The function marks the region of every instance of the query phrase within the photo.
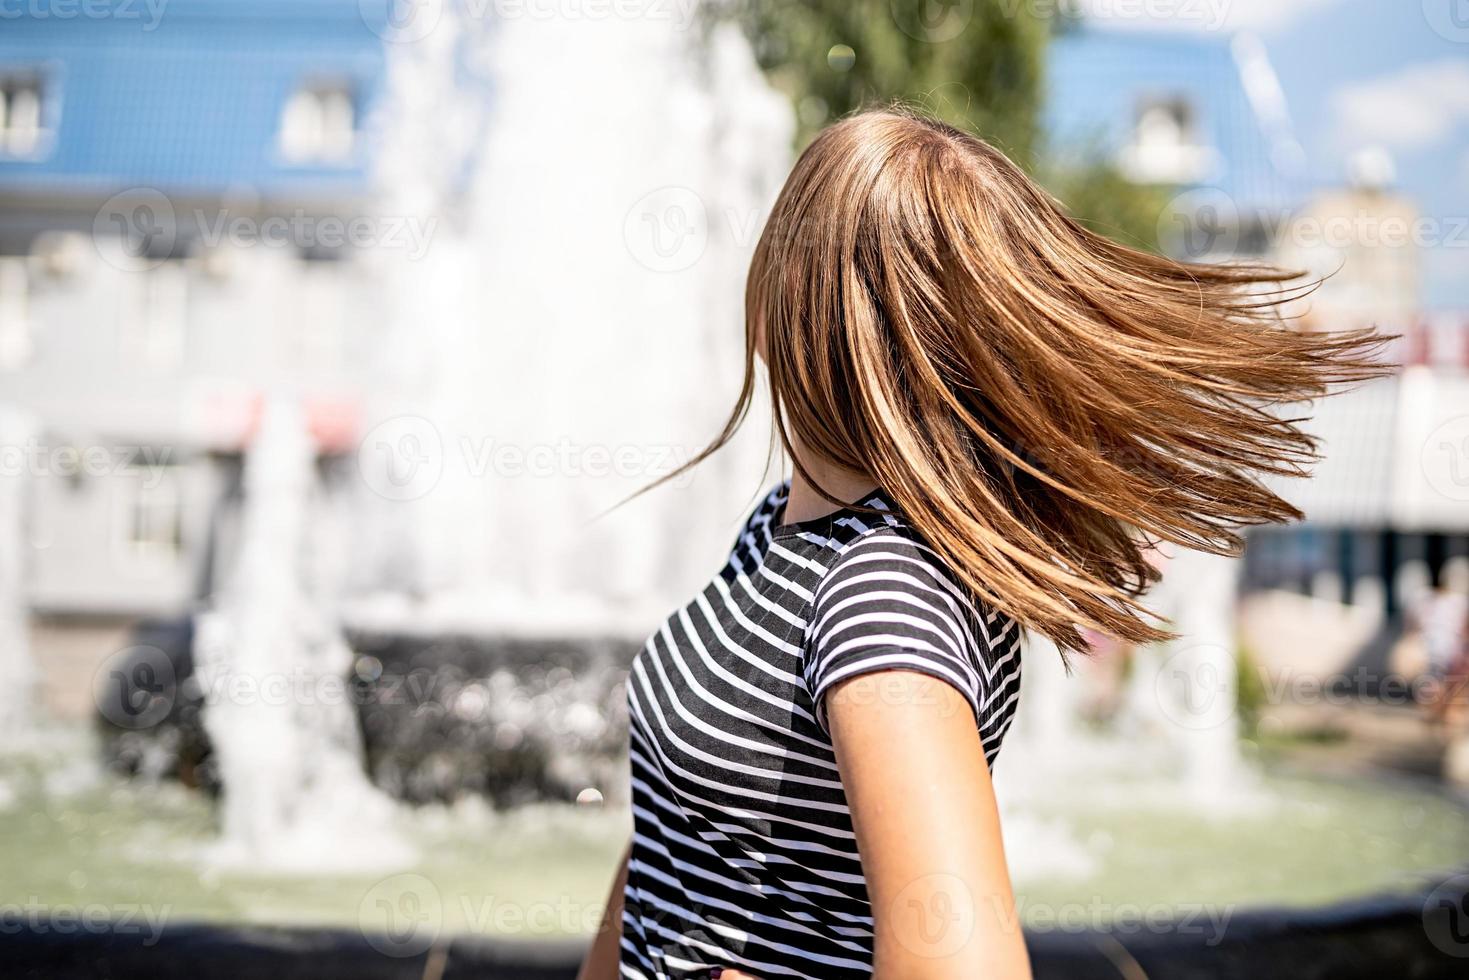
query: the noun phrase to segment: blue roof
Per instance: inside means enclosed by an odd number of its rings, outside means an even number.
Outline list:
[[[1294,140],[1277,119],[1273,130],[1262,120],[1249,96],[1229,37],[1091,30],[1084,28],[1054,39],[1049,52],[1046,127],[1053,147],[1115,152],[1132,132],[1139,99],[1147,97],[1183,97],[1192,106],[1201,137],[1219,153],[1220,165],[1196,185],[1219,188],[1242,206],[1283,207],[1298,199],[1297,179],[1277,166],[1283,141]]]
[[[387,0],[114,0],[111,18],[59,17],[46,5],[16,5],[21,16],[0,22],[0,73],[39,72],[43,79],[43,125],[54,130],[54,142],[39,160],[0,158],[0,191],[69,194],[146,186],[172,193],[214,193],[239,187],[284,195],[348,195],[364,188],[368,172],[366,141],[361,141],[355,157],[338,165],[300,166],[279,157],[276,137],[286,99],[304,82],[328,79],[353,90],[359,119],[365,118],[382,90],[386,51],[380,30]]]
[[[383,36],[390,0],[111,0],[111,18],[61,17],[46,5],[18,4],[0,25],[0,72],[39,71],[44,79],[46,125],[54,131],[54,141],[39,159],[0,158],[0,191],[45,194],[109,193],[144,185],[172,194],[213,194],[241,188],[282,197],[347,196],[364,191],[370,170],[371,139],[358,141],[357,156],[341,165],[300,165],[283,159],[276,148],[281,112],[291,94],[305,82],[328,79],[349,85],[357,98],[358,119],[367,119],[383,91],[387,53]],[[1138,98],[1146,94],[1186,95],[1208,139],[1220,152],[1225,166],[1208,181],[1243,203],[1268,204],[1293,199],[1285,179],[1271,162],[1271,142],[1250,104],[1228,41],[1080,30],[1051,43],[1046,125],[1055,145],[1092,143],[1115,149],[1132,128]]]

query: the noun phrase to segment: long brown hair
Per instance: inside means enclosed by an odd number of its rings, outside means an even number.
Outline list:
[[[1138,597],[1158,577],[1144,550],[1158,539],[1221,554],[1240,550],[1240,526],[1297,519],[1300,512],[1260,482],[1264,474],[1300,475],[1315,458],[1315,445],[1288,407],[1381,372],[1372,332],[1303,333],[1283,325],[1279,307],[1311,287],[1290,285],[1299,275],[1260,264],[1185,264],[1124,246],[1085,229],[1003,155],[967,132],[902,110],[859,113],[824,130],[802,154],[781,193],[755,251],[747,282],[745,382],[723,431],[689,466],[725,445],[746,418],[754,396],[757,342],[766,358],[779,440],[808,480],[791,444],[868,476],[890,494],[909,521],[975,594],[1068,649],[1083,649],[1082,625],[1134,642],[1166,638]]]

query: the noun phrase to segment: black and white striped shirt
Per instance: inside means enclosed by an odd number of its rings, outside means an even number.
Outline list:
[[[780,525],[788,489],[782,485],[753,512],[723,569],[699,595],[668,618],[635,659],[628,682],[634,835],[624,900],[621,976],[641,980],[708,977],[713,967],[738,967],[763,978],[804,977],[838,980],[871,976],[872,919],[851,822],[822,708],[824,693],[844,678],[885,669],[912,669],[941,679],[961,692],[974,711],[988,760],[993,761],[1014,711],[1020,684],[1019,629],[1011,619],[981,605],[959,585],[881,491],[859,505],[816,520]]]

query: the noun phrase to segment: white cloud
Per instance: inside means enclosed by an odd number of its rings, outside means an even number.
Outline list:
[[[1381,144],[1396,150],[1420,150],[1437,145],[1449,137],[1457,127],[1469,122],[1469,62],[1457,59],[1447,59],[1414,65],[1394,73],[1344,86],[1332,98],[1339,139],[1347,148],[1367,144]]]
[[[1250,31],[1266,33],[1288,26],[1312,11],[1336,4],[1342,0],[1079,0],[1087,22],[1098,27],[1125,30],[1164,30],[1201,32],[1224,31]]]

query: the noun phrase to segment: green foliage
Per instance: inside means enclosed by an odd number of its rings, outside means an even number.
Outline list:
[[[1155,252],[1159,251],[1159,219],[1173,190],[1159,185],[1139,185],[1129,180],[1102,156],[1096,155],[1080,161],[1061,163],[1048,159],[1041,168],[1040,179],[1049,191],[1060,200],[1078,221],[1093,231],[1132,247]]]
[[[914,106],[984,138],[1034,174],[1090,228],[1131,246],[1157,250],[1157,219],[1166,194],[1161,188],[1142,188],[1128,182],[1101,156],[1065,163],[1047,159],[1041,127],[1046,47],[1051,34],[1080,29],[1075,0],[731,0],[715,9],[740,21],[769,80],[793,100],[799,124],[796,144],[802,148],[820,128],[857,109],[896,102]]]
[[[1237,651],[1237,680],[1236,684],[1237,712],[1241,726],[1242,737],[1256,737],[1259,733],[1259,722],[1262,714],[1269,702],[1269,694],[1263,672],[1254,655],[1247,646],[1241,645]]]
[[[1029,0],[738,0],[731,6],[754,43],[757,57],[773,84],[791,97],[798,113],[800,146],[827,123],[862,107],[899,102],[916,106],[985,138],[1024,166],[1032,165],[1040,109],[1044,48],[1051,31],[1053,2]]]

